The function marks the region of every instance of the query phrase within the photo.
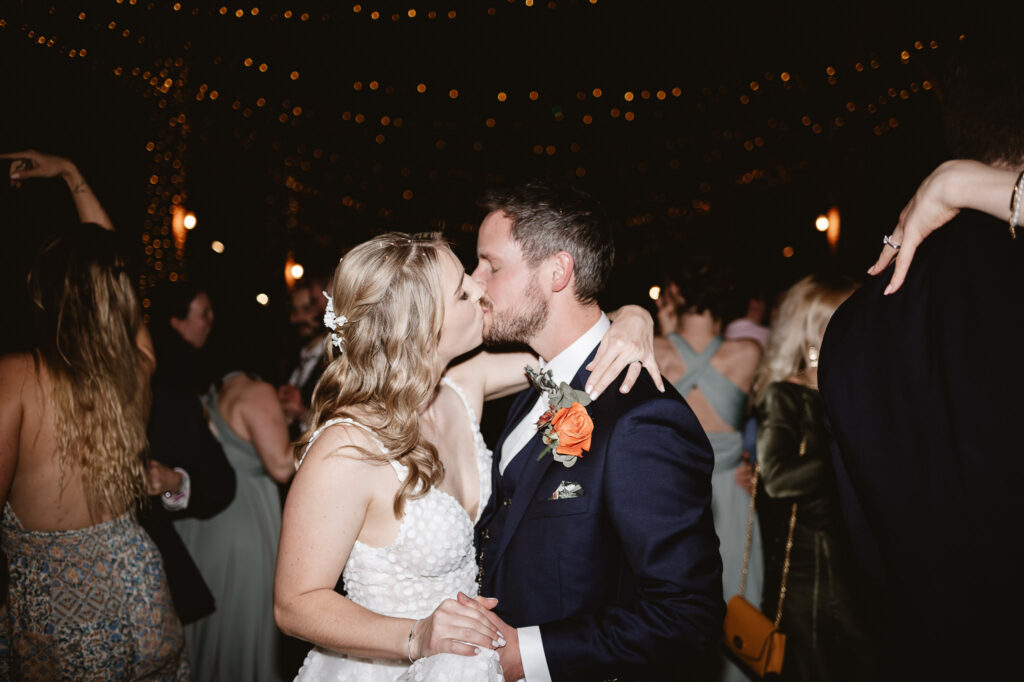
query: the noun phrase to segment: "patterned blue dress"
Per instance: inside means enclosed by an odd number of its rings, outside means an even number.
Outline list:
[[[83,529],[60,531],[32,531],[23,527],[9,503],[4,506],[0,542],[9,563],[8,599],[0,608],[0,680],[188,680],[189,674],[182,629],[172,603],[160,555],[149,537],[127,512],[119,517]]]

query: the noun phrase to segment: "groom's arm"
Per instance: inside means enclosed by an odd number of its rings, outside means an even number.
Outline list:
[[[593,612],[541,625],[544,655],[553,680],[603,678],[641,668],[685,660],[685,653],[707,652],[719,639],[724,611],[721,583],[721,561],[710,508],[713,457],[710,447],[692,412],[683,402],[666,398],[642,402],[617,420],[607,446],[604,477],[606,512],[614,527],[633,575],[634,595],[629,605],[607,605]]]

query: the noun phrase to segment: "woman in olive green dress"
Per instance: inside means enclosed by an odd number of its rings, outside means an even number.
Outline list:
[[[795,518],[780,628],[787,637],[781,680],[864,680],[872,660],[862,612],[865,603],[858,586],[858,572],[843,522],[830,452],[822,399],[817,389],[817,352],[830,316],[853,290],[849,283],[830,283],[816,277],[806,277],[793,286],[783,297],[754,388],[759,424],[757,451],[759,477],[756,504],[762,532],[765,562],[762,611],[773,620],[777,610],[791,518],[795,507]]]

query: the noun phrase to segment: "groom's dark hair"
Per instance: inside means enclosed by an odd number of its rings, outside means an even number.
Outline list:
[[[581,304],[593,303],[604,288],[613,265],[614,247],[610,226],[598,202],[586,193],[571,187],[554,185],[538,181],[532,181],[509,189],[489,191],[479,204],[489,212],[502,211],[512,222],[511,237],[520,246],[529,267],[536,267],[547,258],[561,251],[569,252],[574,259],[575,297]]]

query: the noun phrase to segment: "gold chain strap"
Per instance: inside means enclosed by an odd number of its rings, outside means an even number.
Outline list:
[[[749,555],[751,546],[755,509],[755,503],[760,470],[758,463],[755,467],[752,483],[752,492],[750,500],[746,533],[744,557],[739,592],[740,596],[745,596],[745,591],[748,573]]]
[[[792,506],[787,539],[785,550],[785,555],[781,580],[777,611],[774,623],[776,629],[778,628],[781,620],[784,600],[786,593],[786,586],[790,562],[790,556],[793,543],[793,538],[797,509],[797,503],[793,503]]]
[[[752,482],[752,492],[749,507],[748,521],[746,535],[744,557],[739,594],[744,597],[746,586],[755,510],[755,504],[760,471],[759,464],[755,466]],[[797,509],[797,503],[793,503],[789,523],[777,610],[774,625],[777,629],[781,621],[783,605],[786,592],[786,585],[790,564],[790,560]]]

